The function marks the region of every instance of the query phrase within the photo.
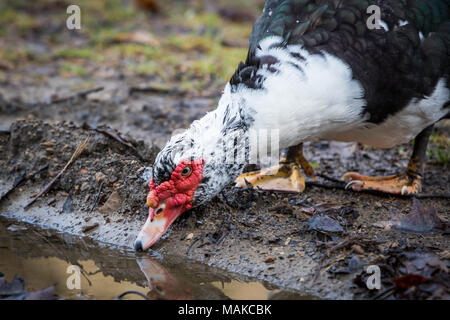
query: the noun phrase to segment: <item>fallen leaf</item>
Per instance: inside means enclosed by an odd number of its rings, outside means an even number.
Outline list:
[[[264,262],[267,263],[271,263],[275,261],[276,259],[276,257],[274,256],[267,256],[266,258],[265,256]]]
[[[85,233],[94,229],[98,227],[100,225],[96,222],[94,223],[88,224],[82,227],[82,232]]]
[[[140,44],[144,44],[152,46],[159,46],[160,44],[158,40],[150,33],[146,31],[140,30],[130,33],[122,33],[116,36],[115,40],[121,42],[131,42]]]
[[[121,200],[119,195],[117,191],[113,191],[105,203],[100,207],[98,211],[103,214],[115,212],[121,208]]]
[[[343,232],[343,229],[341,225],[335,220],[326,215],[315,214],[312,218],[309,219],[308,224],[310,230],[322,231],[331,232]]]
[[[393,279],[393,280],[396,290],[399,290],[404,291],[410,288],[411,287],[416,286],[420,284],[424,283],[428,280],[426,278],[420,275],[412,274],[407,274],[395,279]]]
[[[418,199],[414,198],[411,210],[407,215],[397,212],[392,212],[390,219],[391,220],[374,223],[374,226],[389,229],[393,228],[401,231],[421,233],[428,233],[436,229],[445,229],[446,225],[438,216],[434,207],[425,208]]]

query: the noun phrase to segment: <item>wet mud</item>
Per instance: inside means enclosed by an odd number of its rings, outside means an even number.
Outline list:
[[[437,229],[424,234],[399,231],[394,228],[382,228],[378,224],[389,219],[392,212],[408,214],[413,206],[412,198],[407,198],[358,193],[309,185],[303,194],[272,193],[228,187],[211,202],[183,214],[162,239],[155,244],[149,254],[172,255],[184,261],[193,261],[310,295],[322,298],[367,298],[376,295],[377,290],[371,292],[357,281],[366,275],[365,268],[391,256],[394,251],[428,253],[448,264],[449,241],[446,229]],[[93,130],[90,126],[65,122],[48,123],[37,120],[19,120],[12,124],[9,131],[2,133],[1,161],[2,197],[0,211],[5,217],[30,223],[130,249],[135,238],[146,217],[145,197],[148,191],[146,172],[159,148],[104,126],[102,130]],[[311,161],[317,160],[326,175],[337,177],[346,170],[362,170],[371,174],[399,170],[407,163],[408,153],[365,150],[356,145],[319,141],[306,145],[306,153]],[[89,136],[89,144],[46,194],[27,207],[30,201],[65,165],[79,144]],[[428,171],[424,192],[448,192],[448,178],[439,168],[431,165]],[[445,223],[448,219],[449,200],[439,199],[420,199],[424,207],[433,207],[439,219]],[[392,278],[385,279],[387,288],[398,276],[395,266]],[[378,155],[380,160],[375,162],[370,161]]]

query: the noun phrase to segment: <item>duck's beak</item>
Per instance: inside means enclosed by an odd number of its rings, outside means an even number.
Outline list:
[[[173,222],[183,211],[183,206],[171,207],[166,206],[164,201],[159,207],[155,208],[149,208],[149,215],[142,229],[138,235],[136,240],[134,246],[137,251],[145,251],[151,246],[165,233],[168,228]]]

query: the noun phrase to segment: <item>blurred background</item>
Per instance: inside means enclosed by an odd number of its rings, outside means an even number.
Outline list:
[[[68,120],[95,126],[104,122],[137,138],[149,140],[159,146],[178,128],[184,128],[207,111],[213,109],[225,84],[229,79],[240,61],[245,59],[251,30],[264,5],[264,0],[239,1],[235,0],[214,1],[210,0],[102,0],[90,1],[36,0],[0,1],[0,113],[0,130],[7,130],[12,122],[18,118],[41,119],[48,121]],[[72,15],[65,12],[70,4],[77,4],[81,11],[81,30],[68,30],[66,20]],[[80,93],[95,91],[76,103],[70,98],[75,94]]]
[[[138,77],[177,85],[184,90],[208,90],[214,85],[223,84],[230,77],[239,61],[245,58],[248,41],[252,26],[260,13],[264,4],[263,0],[240,1],[234,0],[217,1],[207,0],[168,1],[160,0],[116,0],[82,1],[42,0],[34,1],[2,1],[0,8],[0,33],[1,37],[0,74],[0,81],[5,81],[6,70],[40,65],[41,72],[36,72],[36,77],[43,74],[42,67],[50,64],[55,66],[53,72],[65,77],[76,76],[88,78],[96,77],[103,78],[107,76]],[[66,19],[70,16],[65,11],[70,4],[77,4],[81,10],[81,30],[67,30]]]
[[[229,79],[240,61],[245,60],[252,26],[262,11],[264,0],[80,0],[76,1],[52,0],[16,0],[0,1],[0,130],[8,130],[11,123],[19,118],[40,119],[47,121],[71,120],[78,124],[87,123],[94,126],[104,123],[145,142],[161,147],[174,131],[184,128],[210,110],[214,109],[225,84]],[[435,132],[429,154],[438,163],[446,164],[449,160],[449,138]],[[79,5],[81,12],[81,30],[69,30],[65,24],[70,15],[66,11],[71,4]],[[73,96],[85,98],[74,101]]]

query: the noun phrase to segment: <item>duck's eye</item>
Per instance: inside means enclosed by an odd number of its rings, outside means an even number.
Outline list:
[[[155,213],[155,216],[159,216],[164,210],[163,208],[158,208]]]
[[[181,173],[181,175],[185,177],[189,176],[192,172],[192,168],[191,166],[187,166],[185,167],[184,167]]]

